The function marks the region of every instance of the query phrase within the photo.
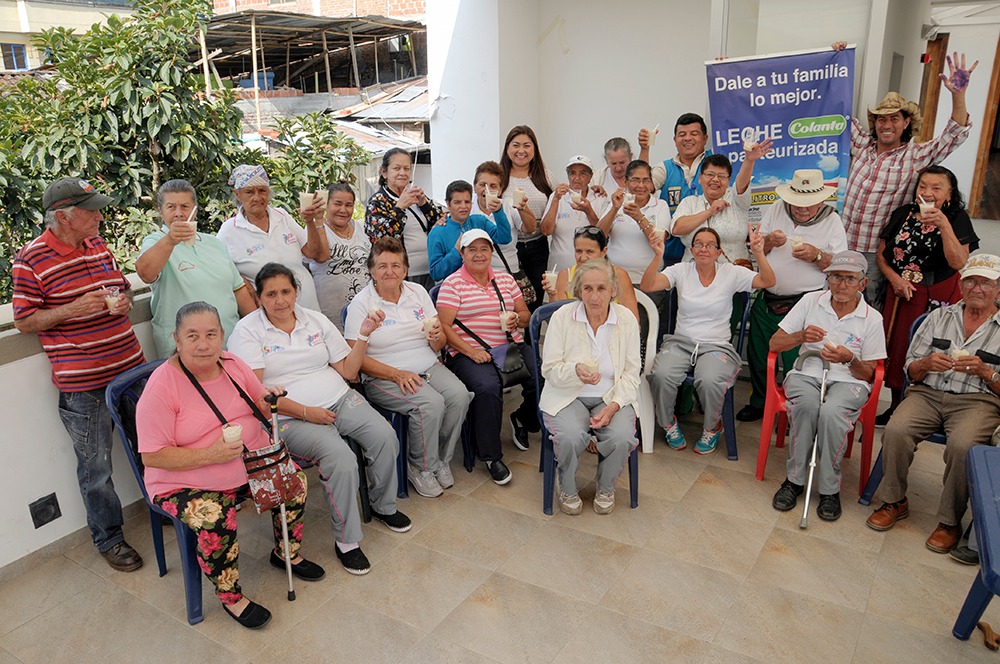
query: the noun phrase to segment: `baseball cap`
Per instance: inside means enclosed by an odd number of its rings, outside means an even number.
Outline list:
[[[836,253],[832,258],[829,266],[823,270],[827,273],[834,272],[857,272],[863,274],[867,272],[868,265],[866,257],[859,252],[848,250]]]
[[[567,171],[571,166],[578,164],[586,166],[593,173],[593,168],[591,160],[587,157],[583,155],[576,155],[571,157],[569,161],[566,166]]]
[[[960,272],[961,279],[972,276],[980,276],[995,280],[1000,278],[1000,257],[992,254],[981,253],[970,256]]]
[[[468,246],[474,241],[480,239],[486,240],[492,247],[492,239],[486,231],[481,229],[471,229],[471,230],[464,232],[461,237],[460,247],[463,249]]]
[[[43,206],[46,211],[62,209],[75,206],[88,210],[99,210],[114,202],[112,198],[97,192],[91,184],[81,178],[63,177],[52,182],[45,190],[42,198]]]

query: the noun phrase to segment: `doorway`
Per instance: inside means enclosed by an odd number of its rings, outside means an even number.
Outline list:
[[[972,186],[970,192],[968,207],[969,214],[974,218],[1000,220],[1000,107],[1000,52],[1000,37],[998,37],[997,48],[986,105],[988,115],[983,118],[983,130],[978,151]]]

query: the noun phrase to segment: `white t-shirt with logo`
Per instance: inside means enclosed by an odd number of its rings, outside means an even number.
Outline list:
[[[342,333],[341,316],[342,310],[361,289],[370,282],[367,266],[368,257],[371,250],[371,243],[364,231],[362,223],[352,219],[353,237],[345,239],[337,235],[328,227],[324,227],[330,248],[331,254],[327,261],[320,263],[310,259],[307,262],[317,293],[320,309]]]
[[[575,232],[580,227],[590,225],[590,221],[584,212],[574,209],[571,204],[571,194],[568,192],[559,199],[553,233],[549,237],[549,259],[547,269],[551,270],[554,266],[568,267],[576,263],[574,246]],[[599,220],[606,212],[611,201],[606,197],[600,197],[588,191],[588,199]],[[555,193],[549,197],[543,216],[548,214],[555,199]]]
[[[346,339],[356,340],[362,323],[372,303],[378,303],[386,318],[379,327],[370,334],[366,352],[367,356],[397,369],[419,373],[425,372],[437,362],[438,355],[431,349],[423,329],[423,320],[437,315],[434,305],[425,289],[417,283],[403,282],[399,301],[395,303],[382,299],[375,290],[373,285],[369,284],[356,295],[349,306],[345,329]]]
[[[748,268],[727,263],[717,263],[715,279],[707,286],[702,286],[694,261],[688,261],[669,266],[661,272],[668,278],[671,287],[676,289],[678,300],[676,334],[689,338],[697,342],[729,343],[731,339],[730,321],[734,294],[753,291],[753,283],[756,273]]]
[[[614,264],[626,270],[634,284],[638,284],[654,256],[654,252],[645,234],[636,221],[625,213],[623,204],[612,222],[608,246],[608,259]],[[668,231],[671,225],[669,207],[665,201],[650,195],[649,201],[641,210],[642,214],[656,228]]]

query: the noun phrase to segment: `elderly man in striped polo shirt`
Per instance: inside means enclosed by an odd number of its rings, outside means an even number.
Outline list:
[[[124,541],[122,509],[112,481],[112,422],[104,400],[105,388],[119,373],[144,363],[144,356],[127,315],[132,306],[130,286],[98,232],[102,216],[100,211],[113,200],[97,192],[87,181],[76,178],[59,178],[48,186],[43,195],[46,231],[18,251],[13,266],[13,305],[15,326],[21,333],[36,333],[51,363],[53,382],[59,390],[59,413],[77,454],[77,476],[93,541],[111,568],[128,573],[142,567],[142,557]]]

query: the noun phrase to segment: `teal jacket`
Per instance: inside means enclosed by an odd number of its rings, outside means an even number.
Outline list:
[[[482,215],[470,215],[464,224],[458,224],[448,215],[445,225],[436,225],[430,231],[427,244],[431,278],[436,282],[440,282],[460,268],[462,264],[462,256],[455,246],[461,234],[468,230],[477,229],[485,230],[490,236],[495,244],[506,244],[512,241],[511,226],[503,208],[492,214],[497,223]]]

